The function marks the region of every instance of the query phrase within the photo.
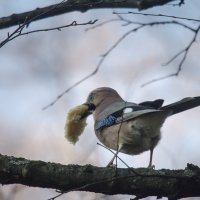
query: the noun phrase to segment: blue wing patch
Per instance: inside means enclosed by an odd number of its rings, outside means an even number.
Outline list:
[[[95,127],[96,131],[97,130],[101,128],[107,127],[112,125],[116,123],[115,122],[117,118],[111,115],[106,118],[98,122],[97,123]]]
[[[96,122],[95,129],[96,130],[111,126],[115,124],[119,123],[123,121],[123,115],[126,114],[132,113],[136,111],[144,110],[149,109],[153,109],[153,105],[152,107],[148,106],[149,102],[145,102],[140,105],[131,105],[126,106],[119,110],[111,114],[107,117],[101,120]],[[161,102],[162,104],[163,102],[162,100],[158,100],[161,106]],[[155,101],[156,103],[158,102],[156,101]]]

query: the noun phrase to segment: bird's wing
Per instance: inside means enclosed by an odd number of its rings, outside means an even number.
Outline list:
[[[162,99],[156,99],[158,100],[151,101],[147,101],[140,103],[139,104],[139,105],[153,108],[157,109],[161,108],[162,104],[163,106],[164,100]]]
[[[133,119],[140,116],[144,114],[155,112],[165,112],[148,106],[140,105],[134,103],[119,101],[121,102],[116,102],[112,104],[109,106],[97,116],[95,124],[95,130],[100,129],[114,125],[128,120]]]
[[[144,109],[142,110],[134,111],[129,113],[125,113],[121,116],[116,119],[115,123],[119,123],[133,119],[134,119],[148,113],[163,112],[165,111],[162,111],[154,109]]]
[[[124,112],[122,111],[127,108],[132,108],[137,106],[137,104],[129,102],[121,101],[116,101],[114,102],[113,102],[105,108],[102,112],[98,114],[97,119],[99,121],[104,119],[109,116],[114,114],[115,112],[115,114],[119,114],[119,115]]]

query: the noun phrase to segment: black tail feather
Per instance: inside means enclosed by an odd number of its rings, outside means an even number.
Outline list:
[[[180,112],[182,112],[186,110],[191,109],[195,107],[200,106],[200,96],[198,97],[188,97],[181,100],[177,102],[170,104],[166,106],[161,107],[160,110],[164,110],[173,112],[171,114],[171,115],[176,114]]]

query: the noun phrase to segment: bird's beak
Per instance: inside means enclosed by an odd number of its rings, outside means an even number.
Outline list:
[[[88,107],[88,111],[80,118],[85,118],[92,114],[96,107],[95,106],[93,103],[89,103],[85,102],[87,103],[82,104]]]

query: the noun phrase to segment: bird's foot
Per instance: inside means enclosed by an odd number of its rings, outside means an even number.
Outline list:
[[[116,166],[113,162],[112,160],[112,162],[110,161],[107,165],[106,167],[115,168],[116,168]]]
[[[148,169],[150,169],[154,170],[155,169],[155,165],[150,165],[149,164]]]

